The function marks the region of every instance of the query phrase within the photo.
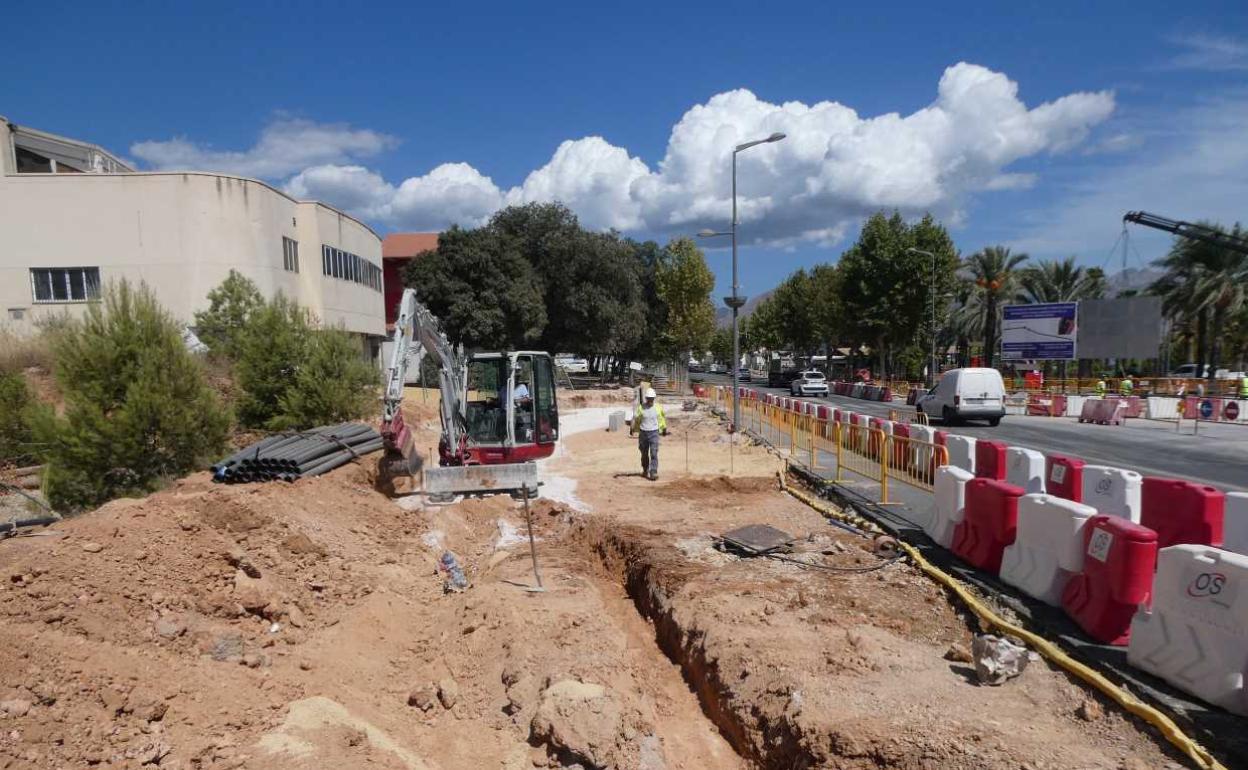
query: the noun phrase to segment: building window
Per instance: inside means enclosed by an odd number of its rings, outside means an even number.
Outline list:
[[[286,271],[297,273],[299,272],[299,265],[298,242],[286,237],[282,237],[283,255],[283,264]]]
[[[98,267],[74,267],[72,268],[34,268],[30,269],[33,300],[37,303],[70,302],[82,302],[99,299],[100,276]]]
[[[324,275],[345,280],[368,287],[378,292],[383,291],[382,272],[381,268],[364,258],[327,245],[322,245],[322,270]]]

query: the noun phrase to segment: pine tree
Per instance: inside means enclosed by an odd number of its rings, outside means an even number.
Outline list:
[[[9,463],[16,465],[25,465],[31,458],[30,452],[31,436],[28,411],[32,403],[32,397],[28,386],[21,372],[2,372],[0,376],[0,466]]]
[[[363,358],[359,345],[347,332],[338,329],[313,332],[308,342],[306,357],[289,387],[280,399],[280,413],[270,420],[270,427],[301,429],[362,418],[369,415],[377,402],[376,388],[379,383],[379,371]]]
[[[263,297],[254,282],[231,269],[226,279],[208,293],[209,309],[195,313],[195,325],[197,336],[213,352],[235,359],[239,356],[243,333],[252,315],[264,305]]]
[[[271,302],[265,302],[250,315],[240,336],[235,369],[237,383],[242,392],[238,406],[240,420],[247,426],[266,427],[280,414],[282,397],[292,385],[308,353],[309,339],[312,333],[311,321],[306,311],[279,293]]]
[[[35,440],[48,467],[45,479],[48,496],[54,507],[68,510],[95,505],[109,499],[152,491],[164,480],[203,467],[223,451],[231,417],[208,385],[200,362],[184,347],[180,325],[162,308],[146,285],[135,289],[124,281],[110,286],[101,302],[91,304],[84,319],[70,324],[61,334],[55,375],[65,398],[64,416],[59,416],[49,407],[36,408],[31,419]]]

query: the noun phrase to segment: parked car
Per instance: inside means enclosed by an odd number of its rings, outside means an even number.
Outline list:
[[[570,374],[589,374],[589,369],[588,360],[581,358],[562,358],[556,360],[556,364],[566,372]]]
[[[709,373],[716,374],[726,374],[728,370],[725,364],[716,362],[709,365]]]
[[[986,419],[991,426],[997,426],[1005,413],[1005,388],[1001,375],[996,369],[984,368],[960,368],[945,372],[938,383],[916,403],[916,410],[932,417],[940,417],[946,425],[955,424],[965,419]]]
[[[746,367],[740,367],[738,370],[738,382],[752,382],[751,371]]]
[[[829,390],[825,375],[817,370],[809,370],[800,372],[790,385],[790,392],[792,396],[828,396]]]
[[[1203,368],[1203,373],[1198,373],[1198,369],[1202,369],[1196,364],[1192,363],[1188,363],[1180,366],[1169,374],[1170,377],[1176,378],[1199,379],[1207,378],[1209,369],[1208,363]]]
[[[690,373],[702,373],[708,371],[705,365],[696,361],[689,361],[687,368]]]

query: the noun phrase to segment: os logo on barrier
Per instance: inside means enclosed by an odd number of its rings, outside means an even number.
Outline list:
[[[1237,403],[1233,401],[1230,401],[1225,404],[1223,415],[1226,420],[1231,421],[1237,421],[1239,414],[1239,407]]]
[[[1108,495],[1112,489],[1113,483],[1112,478],[1102,478],[1097,484],[1094,491],[1099,495]]]
[[[1207,420],[1212,417],[1214,410],[1213,404],[1208,398],[1200,402],[1199,411],[1202,418]]]
[[[1206,572],[1199,574],[1192,580],[1187,589],[1188,596],[1195,598],[1204,598],[1216,596],[1222,593],[1227,577],[1221,573]]]

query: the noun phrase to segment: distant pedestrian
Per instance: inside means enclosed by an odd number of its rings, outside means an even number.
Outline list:
[[[1123,377],[1119,384],[1119,395],[1123,397],[1128,397],[1132,395],[1134,388],[1134,384],[1129,375]]]
[[[1242,376],[1240,382],[1238,396],[1241,399],[1248,399],[1248,376]]]
[[[651,481],[658,480],[658,459],[660,435],[667,435],[667,424],[663,408],[656,403],[657,394],[653,388],[647,388],[643,393],[643,402],[636,407],[629,433],[637,433],[639,437],[639,445],[643,475]]]
[[[1096,384],[1095,389],[1095,396],[1098,398],[1105,398],[1107,391],[1107,385],[1105,379],[1101,377]]]

